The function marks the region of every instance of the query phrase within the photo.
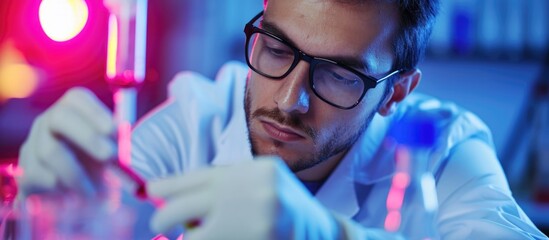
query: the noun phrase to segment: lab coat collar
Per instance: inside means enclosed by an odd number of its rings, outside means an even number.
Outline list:
[[[229,125],[225,131],[221,133],[219,140],[217,143],[217,153],[211,164],[215,166],[233,165],[240,162],[249,161],[253,159],[251,152],[251,148],[249,143],[247,127],[245,122],[244,111],[242,111],[242,116],[235,117],[229,124]]]
[[[389,177],[393,174],[395,168],[394,161],[388,161],[389,159],[382,161],[378,161],[373,158],[376,152],[381,145],[389,125],[390,119],[376,114],[366,131],[352,147],[316,194],[316,198],[326,207],[340,214],[350,218],[358,212],[361,204],[367,196],[363,194],[368,192],[373,184]],[[355,185],[355,180],[360,181],[361,185]]]

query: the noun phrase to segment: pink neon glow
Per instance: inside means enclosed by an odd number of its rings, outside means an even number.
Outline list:
[[[32,195],[28,197],[27,198],[25,203],[27,206],[27,207],[31,212],[31,214],[39,214],[42,212],[43,212],[42,200],[41,200],[39,195]]]
[[[16,165],[12,163],[13,164],[6,165],[4,171],[9,175],[7,176],[13,177],[17,177],[21,176],[23,172],[22,168],[20,168]]]
[[[161,234],[158,235],[151,239],[154,240],[168,240],[170,239]],[[177,238],[176,240],[182,240],[184,239],[184,235],[182,234],[180,234]]]
[[[399,172],[395,174],[392,179],[392,184],[395,188],[404,189],[408,186],[410,182],[410,175],[404,172]]]
[[[118,153],[119,161],[123,164],[127,166],[130,166],[131,162],[131,125],[129,122],[125,121],[125,122],[120,123],[118,130],[118,137],[119,149]]]
[[[395,188],[391,188],[388,195],[387,199],[386,204],[388,210],[400,210],[400,209],[402,206],[403,201],[404,197],[404,189]]]
[[[409,166],[410,168],[410,153],[407,148],[401,147],[397,147],[395,154],[396,168],[396,172],[392,179],[391,186],[387,198],[386,202],[387,210],[387,215],[385,219],[385,230],[392,232],[396,231],[400,228],[401,220],[401,210],[403,203],[405,195],[406,189],[410,183]]]
[[[401,215],[399,211],[395,210],[396,211],[391,211],[387,214],[384,225],[385,230],[391,232],[395,232],[399,229],[401,221]]]
[[[160,234],[158,235],[157,235],[150,240],[168,240],[170,239],[161,234]]]

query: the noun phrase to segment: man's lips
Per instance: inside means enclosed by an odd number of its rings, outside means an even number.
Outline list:
[[[263,128],[268,135],[274,139],[284,142],[289,142],[301,140],[305,139],[305,135],[304,134],[292,129],[278,125],[278,124],[266,121],[260,121]]]

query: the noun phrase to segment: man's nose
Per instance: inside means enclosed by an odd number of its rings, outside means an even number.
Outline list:
[[[310,101],[310,92],[308,88],[309,66],[310,66],[307,62],[301,61],[292,71],[287,77],[281,80],[282,85],[279,89],[277,93],[274,97],[274,100],[281,111],[288,113],[294,112],[303,114],[309,111]]]

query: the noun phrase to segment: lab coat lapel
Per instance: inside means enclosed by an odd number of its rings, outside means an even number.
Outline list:
[[[230,119],[225,129],[221,131],[220,135],[215,137],[216,151],[215,156],[210,165],[230,165],[245,161],[250,161],[253,159],[248,137],[248,131],[245,118],[244,101],[246,78],[248,71],[247,67],[241,63],[237,62],[230,62],[223,67],[216,77],[216,81],[225,84],[229,85],[232,98],[229,102],[233,103],[228,106],[226,114]]]
[[[352,162],[347,155],[342,161],[319,190],[315,196],[325,207],[346,217],[350,218],[358,212],[359,206],[357,202],[355,190],[353,186],[354,182],[352,176]]]
[[[253,159],[249,142],[248,137],[248,133],[247,128],[245,122],[244,111],[241,111],[241,113],[236,113],[243,116],[236,116],[229,124],[226,130],[222,133],[218,139],[217,146],[217,152],[211,164],[214,166],[230,165],[246,161],[250,161]]]

